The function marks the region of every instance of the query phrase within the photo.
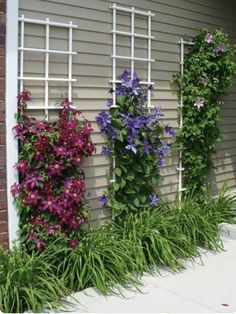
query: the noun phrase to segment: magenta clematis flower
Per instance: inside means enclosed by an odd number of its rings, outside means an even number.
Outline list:
[[[28,161],[25,159],[20,159],[22,160],[18,160],[20,161],[13,166],[17,169],[18,169],[19,173],[23,174],[27,174],[26,173],[29,169]]]
[[[48,199],[42,201],[42,206],[43,204],[42,209],[43,211],[47,211],[47,210],[52,213],[60,214],[61,212],[61,208],[56,198],[50,197],[46,198]]]
[[[20,190],[21,188],[21,184],[14,183],[11,187],[11,192],[13,196],[14,197],[18,197],[19,195]]]
[[[37,241],[36,239],[36,247],[39,249],[43,249],[46,245],[46,243],[42,240],[38,239]]]
[[[31,94],[29,91],[24,89],[17,97],[18,101],[18,109],[21,110],[26,107],[26,101],[30,101],[32,99]]]
[[[34,190],[34,191],[29,192],[28,196],[26,198],[26,203],[30,204],[31,205],[37,205],[39,201],[41,198],[39,194],[39,191],[38,190]]]
[[[38,131],[45,131],[47,128],[47,124],[45,122],[39,121],[35,123],[35,129]]]
[[[80,166],[82,161],[80,157],[77,157],[72,160],[72,164],[76,166]]]
[[[78,230],[79,229],[81,225],[77,219],[75,217],[73,220],[69,222],[69,227],[73,230]]]
[[[48,170],[48,174],[51,175],[60,175],[65,168],[64,166],[63,166],[59,163],[54,163],[50,165],[49,164]]]
[[[72,239],[68,241],[69,248],[70,246],[72,249],[76,249],[79,245],[79,242],[76,240]]]
[[[68,155],[68,151],[67,153],[66,149],[61,146],[54,146],[53,150],[55,151],[57,157],[67,157]]]
[[[51,226],[50,226],[47,231],[48,231],[48,234],[54,236],[56,232],[56,228],[55,228]]]
[[[206,43],[211,43],[213,39],[213,38],[212,34],[208,33],[207,33],[204,40],[205,40]]]
[[[37,240],[36,234],[34,234],[31,230],[28,237],[29,242],[30,241],[34,241]]]
[[[34,217],[29,221],[35,226],[44,226],[48,224],[44,221],[45,220],[38,218],[34,218]]]
[[[26,178],[25,185],[32,189],[36,187],[39,187],[42,183],[43,181],[44,183],[44,178],[40,176],[33,174],[28,174]]]
[[[25,139],[25,135],[28,131],[28,129],[25,125],[21,124],[17,124],[17,125],[13,127],[13,131],[15,132],[15,137],[13,137],[22,141]]]
[[[87,136],[91,134],[93,130],[93,128],[92,128],[90,123],[86,123],[85,125],[81,130],[81,134],[86,135]]]
[[[198,108],[199,109],[204,106],[204,101],[202,100],[197,100],[194,104],[194,106]]]

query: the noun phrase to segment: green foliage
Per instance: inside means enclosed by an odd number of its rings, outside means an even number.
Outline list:
[[[97,291],[103,294],[114,293],[121,293],[121,285],[138,289],[141,283],[140,276],[145,273],[157,273],[161,265],[169,268],[173,271],[178,271],[185,267],[184,260],[189,259],[194,260],[195,257],[200,256],[199,247],[218,251],[223,248],[218,232],[218,224],[222,222],[235,222],[236,212],[236,195],[226,195],[223,189],[218,198],[207,196],[201,205],[193,199],[185,199],[180,208],[179,204],[170,204],[163,202],[157,207],[153,208],[146,212],[130,213],[123,218],[121,225],[113,222],[102,227],[98,230],[90,230],[80,243],[78,247],[74,249],[67,247],[59,240],[48,246],[43,252],[30,256],[15,248],[12,252],[0,251],[0,310],[4,312],[22,312],[26,310],[39,311],[43,308],[59,307],[61,297],[68,294],[70,290],[78,291],[90,287],[95,287]]]
[[[25,253],[24,250],[18,249],[15,246],[12,251],[7,252],[0,249],[0,311],[10,313],[16,313],[30,310],[34,312],[38,312],[43,309],[51,309],[59,308],[61,302],[61,298],[69,293],[69,291],[65,286],[63,282],[55,276],[52,266],[44,261],[44,255],[38,255],[34,254],[30,256]]]
[[[206,190],[208,185],[207,180],[209,173],[215,168],[212,159],[212,154],[215,153],[215,143],[222,138],[218,127],[220,107],[221,103],[220,96],[226,94],[226,88],[232,84],[235,71],[235,63],[233,59],[235,51],[234,47],[230,46],[228,36],[223,32],[217,30],[211,34],[207,29],[202,29],[196,37],[192,39],[195,44],[189,51],[185,58],[184,72],[183,76],[180,74],[174,75],[174,82],[178,84],[179,92],[183,94],[183,106],[182,110],[183,118],[183,126],[178,135],[176,142],[179,149],[182,149],[183,153],[182,161],[185,169],[184,174],[184,184],[187,188],[187,192],[199,198]]]
[[[151,87],[144,89],[141,85],[140,80],[136,73],[132,79],[132,76],[127,70],[121,76],[121,83],[117,84],[115,92],[116,96],[116,107],[112,106],[108,112],[102,111],[96,118],[101,130],[107,137],[107,147],[104,147],[102,153],[109,155],[115,159],[116,168],[112,169],[109,178],[113,177],[113,170],[115,178],[108,188],[109,204],[112,208],[115,216],[123,216],[130,212],[137,212],[147,210],[152,205],[156,205],[158,201],[156,193],[156,187],[162,180],[160,172],[160,168],[165,164],[164,159],[167,152],[170,148],[170,143],[163,141],[163,134],[166,133],[170,136],[174,136],[176,132],[168,125],[163,125],[161,118],[163,114],[160,107],[156,107],[151,110],[147,108],[147,96]],[[106,205],[104,195],[101,200],[103,205]],[[114,99],[109,99],[109,105]]]
[[[82,290],[88,287],[95,287],[97,291],[103,294],[107,294],[113,292],[117,289],[119,290],[119,285],[133,285],[137,287],[139,282],[132,274],[135,269],[135,263],[129,253],[127,239],[122,239],[114,226],[106,225],[98,230],[90,231],[87,235],[80,243],[79,247],[74,250],[64,247],[59,248],[51,246],[47,249],[47,262],[55,265],[56,272],[56,276],[62,277],[68,288],[77,291]]]

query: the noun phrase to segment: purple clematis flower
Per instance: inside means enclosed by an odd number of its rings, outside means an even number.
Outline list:
[[[169,135],[173,137],[177,136],[176,135],[176,133],[173,129],[173,128],[168,125],[167,124],[164,128],[165,132]]]
[[[111,124],[110,116],[109,116],[108,112],[104,111],[102,111],[96,118],[97,123],[103,127],[103,128],[109,126],[107,125]]]
[[[102,148],[102,152],[101,152],[104,156],[108,156],[112,153],[112,149],[108,147],[103,146],[105,147]]]
[[[99,202],[102,206],[106,206],[107,204],[107,198],[103,193],[103,195],[99,197]]]
[[[161,117],[165,115],[162,112],[162,110],[160,106],[159,106],[157,107],[156,107],[153,109],[151,119],[149,121],[148,125],[153,124],[151,123],[155,124],[160,118]]]
[[[138,154],[137,153],[136,145],[134,144],[130,144],[126,146],[125,145],[125,149],[128,151],[132,151],[134,154]]]
[[[157,149],[157,154],[159,159],[160,159],[164,158],[166,154],[170,148],[171,146],[172,145],[168,143],[164,143],[161,147]]]
[[[113,99],[109,98],[108,100],[107,98],[107,106],[110,107],[113,105]]]
[[[160,200],[159,199],[157,195],[155,194],[153,194],[149,196],[150,204],[153,206],[157,206],[158,205]]]
[[[159,159],[157,163],[158,167],[162,168],[162,167],[166,165],[165,160],[163,159]]]

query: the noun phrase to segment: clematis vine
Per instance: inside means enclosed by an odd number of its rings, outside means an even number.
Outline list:
[[[149,86],[145,90],[141,85],[141,80],[135,72],[132,78],[131,73],[126,69],[120,76],[121,83],[117,85],[115,90],[110,90],[111,94],[115,93],[117,107],[112,107],[113,102],[112,99],[108,99],[107,103],[109,110],[100,112],[96,119],[101,130],[107,137],[107,145],[102,148],[102,154],[115,158],[115,169],[111,169],[110,178],[113,178],[112,183],[108,189],[109,204],[105,195],[103,195],[99,198],[99,203],[103,206],[111,206],[116,216],[120,216],[127,211],[149,210],[153,206],[158,204],[158,198],[155,193],[155,189],[161,179],[160,170],[165,164],[164,159],[170,148],[170,143],[161,139],[165,132],[169,137],[173,137],[177,134],[170,125],[163,125],[162,121],[163,113],[160,106],[154,107],[150,112],[147,108],[147,99],[148,89],[152,91],[153,86]]]
[[[227,89],[233,82],[236,67],[235,60],[235,47],[230,44],[228,35],[221,30],[210,31],[204,28],[191,40],[194,44],[189,50],[185,59],[184,72],[174,75],[174,79],[179,89],[179,95],[183,102],[182,112],[183,124],[176,138],[176,145],[182,152],[182,165],[184,169],[183,176],[183,184],[186,189],[183,194],[184,198],[187,195],[195,198],[199,201],[204,202],[206,190],[209,193],[211,187],[209,181],[210,175],[215,168],[213,155],[215,154],[216,147],[216,143],[220,141],[222,137],[219,127],[221,104],[221,97],[227,93]]]
[[[71,104],[67,99],[63,101],[58,122],[52,122],[39,121],[31,117],[26,116],[23,111],[27,106],[27,102],[31,100],[31,92],[24,90],[18,97],[18,107],[20,111],[18,118],[18,123],[13,129],[15,136],[18,140],[20,149],[19,160],[14,166],[17,170],[19,174],[19,183],[15,183],[11,188],[11,192],[18,207],[20,219],[21,239],[22,243],[30,250],[42,250],[56,238],[60,238],[62,242],[72,248],[76,248],[79,244],[83,224],[88,221],[88,210],[86,205],[85,194],[84,173],[81,168],[84,158],[92,155],[95,151],[95,147],[91,139],[91,134],[93,130],[89,121],[84,118],[79,110],[72,109]],[[106,122],[106,116],[103,114],[103,121]],[[108,120],[106,126],[110,125]]]

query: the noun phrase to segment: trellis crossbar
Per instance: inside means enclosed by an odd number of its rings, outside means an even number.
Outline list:
[[[21,23],[20,30],[21,30],[20,37],[20,47],[18,47],[20,54],[20,74],[18,77],[20,84],[20,91],[22,91],[24,87],[24,81],[43,81],[45,86],[44,91],[44,96],[45,106],[29,106],[28,109],[44,109],[45,120],[48,120],[49,116],[49,109],[57,109],[61,107],[49,106],[49,82],[67,82],[68,90],[68,99],[71,103],[72,99],[72,83],[76,81],[76,79],[72,78],[72,56],[78,54],[72,50],[73,42],[73,29],[79,28],[71,20],[68,24],[66,23],[61,23],[52,21],[47,17],[46,20],[42,20],[27,18],[23,15],[17,19]],[[30,76],[24,76],[24,52],[37,52],[45,54],[44,77]],[[25,47],[25,23],[41,25],[45,25],[45,49],[29,47]],[[49,77],[49,59],[51,54],[61,54],[68,55],[68,74],[67,78]],[[50,49],[50,27],[60,27],[68,29],[68,50],[58,50]]]

